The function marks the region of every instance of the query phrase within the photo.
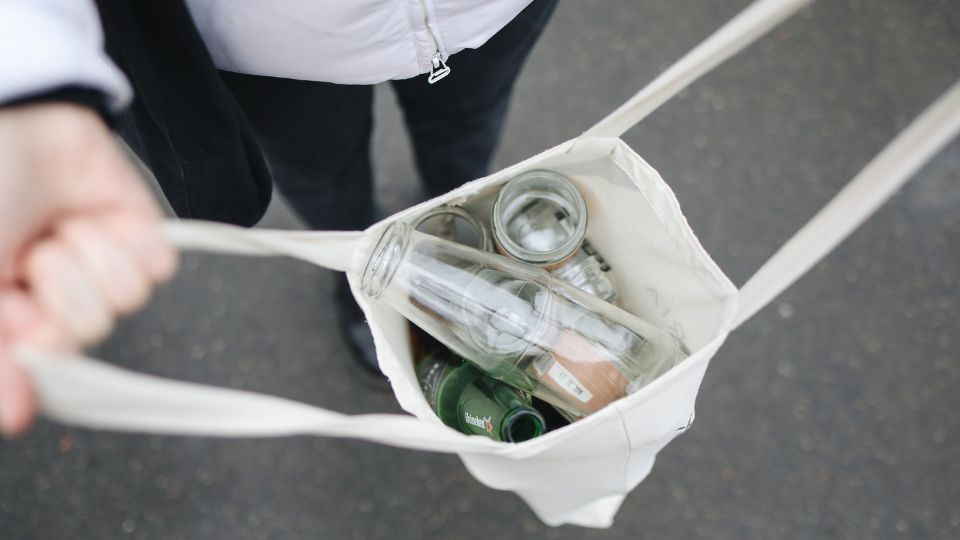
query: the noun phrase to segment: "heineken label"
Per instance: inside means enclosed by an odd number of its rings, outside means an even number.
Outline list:
[[[482,418],[472,414],[468,411],[464,411],[464,423],[484,430],[489,433],[491,433],[493,429],[492,416],[487,416]]]

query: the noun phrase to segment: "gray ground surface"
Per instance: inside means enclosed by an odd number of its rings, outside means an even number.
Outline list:
[[[714,360],[701,389],[696,427],[666,448],[649,478],[628,497],[614,526],[606,531],[544,527],[516,496],[486,489],[469,476],[455,457],[423,454],[352,441],[302,438],[228,441],[98,433],[41,423],[23,440],[0,443],[0,539],[45,538],[555,538],[960,538],[960,293],[960,143],[954,142],[871,220],[805,278],[731,337]],[[822,1],[701,81],[625,137],[672,185],[703,244],[736,283],[741,283],[912,117],[960,75],[960,11],[952,0]],[[190,255],[176,281],[161,290],[148,310],[130,320],[96,353],[143,371],[271,393],[351,412],[398,410],[389,394],[372,392],[352,374],[328,304],[332,275],[296,263]],[[512,115],[496,164],[507,165],[575,135],[606,113],[743,6],[746,0],[569,1],[562,5],[519,82]],[[415,178],[395,104],[386,87],[378,98],[377,156],[382,203],[395,210],[417,200]],[[264,225],[296,228],[295,220],[280,204],[271,211]]]

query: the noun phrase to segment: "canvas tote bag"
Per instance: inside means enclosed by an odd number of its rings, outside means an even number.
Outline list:
[[[472,475],[489,487],[517,492],[546,524],[609,527],[624,497],[650,472],[657,452],[693,422],[695,399],[709,361],[730,333],[792,283],[850,233],[960,129],[960,82],[905,130],[738,291],[699,244],[670,189],[657,172],[620,139],[620,135],[705,72],[737,52],[804,5],[809,0],[760,0],[745,10],[618,109],[581,136],[447,194],[394,215],[364,232],[297,232],[242,229],[220,224],[183,221],[167,225],[173,241],[182,248],[252,256],[284,255],[348,273],[364,266],[362,245],[378,237],[390,221],[409,221],[425,210],[441,204],[459,204],[473,209],[516,173],[535,168],[554,169],[570,177],[585,196],[590,217],[587,236],[616,271],[623,308],[674,332],[694,353],[653,383],[574,424],[519,444],[500,443],[478,436],[467,436],[443,425],[428,407],[414,375],[404,319],[387,305],[360,296],[357,275],[347,275],[373,331],[382,370],[389,377],[398,402],[410,415],[372,414],[351,416],[276,397],[176,381],[135,373],[86,357],[64,358],[33,350],[18,350],[18,359],[33,376],[43,414],[60,422],[100,429],[186,435],[258,437],[309,435],[357,438],[400,447],[458,454]]]

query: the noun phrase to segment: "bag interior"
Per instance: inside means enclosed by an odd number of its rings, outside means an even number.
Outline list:
[[[656,171],[618,139],[599,139],[559,146],[527,161],[466,185],[450,193],[401,212],[372,227],[371,232],[396,219],[411,222],[423,212],[441,204],[454,204],[460,206],[488,225],[494,197],[502,184],[520,172],[536,168],[552,169],[569,177],[584,196],[588,212],[587,239],[607,261],[619,293],[617,302],[620,307],[676,334],[693,353],[727,331],[735,305],[737,290],[700,245],[679,209],[675,196]],[[384,303],[361,298],[377,343],[382,368],[391,381],[401,407],[418,416],[436,419],[419,390],[412,364],[406,320]]]

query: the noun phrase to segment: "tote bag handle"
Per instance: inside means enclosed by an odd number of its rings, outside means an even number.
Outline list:
[[[424,421],[412,415],[384,414],[347,415],[303,403],[258,393],[172,380],[135,372],[82,356],[54,355],[30,349],[19,349],[16,358],[30,373],[44,415],[59,422],[95,429],[193,436],[244,437],[276,437],[302,435],[355,438],[404,448],[451,453],[488,451],[498,446],[494,441],[480,437],[467,437],[441,424]]]
[[[383,414],[346,415],[303,403],[257,393],[171,380],[135,372],[79,355],[68,356],[24,348],[16,351],[17,360],[31,375],[42,412],[52,419],[89,428],[167,434],[236,437],[265,437],[308,435],[357,438],[410,449],[445,452],[489,452],[499,446],[494,441],[480,437],[467,437],[437,422],[425,421],[411,415]],[[365,232],[313,232],[258,230],[200,221],[171,221],[166,224],[166,233],[178,247],[228,254],[260,256],[286,255],[336,270],[346,271]]]
[[[274,256],[281,255],[302,260],[332,270],[345,271],[349,269],[354,251],[364,234],[358,231],[289,231],[258,229],[248,229],[214,222],[187,220],[168,220],[165,224],[165,231],[168,237],[177,247],[223,254],[258,256]]]
[[[778,295],[798,279],[849,235],[919,170],[930,159],[960,132],[960,80],[924,111],[856,175],[832,200],[778,250],[747,282],[741,289],[738,307],[732,326],[736,328],[769,303]]]
[[[746,8],[648,84],[622,105],[584,133],[580,137],[618,137],[638,123],[697,79],[762,37],[773,28],[813,0],[758,0]]]
[[[878,155],[825,207],[761,267],[741,289],[739,305],[731,330],[738,327],[804,274],[871,215],[926,162],[954,137],[960,128],[960,85],[959,81],[902,132]],[[584,133],[580,137],[619,137],[693,82],[761,37],[812,0],[758,0],[749,6],[647,85],[621,106]]]

